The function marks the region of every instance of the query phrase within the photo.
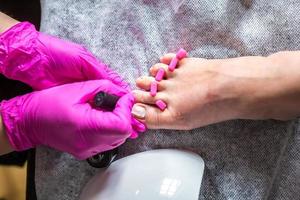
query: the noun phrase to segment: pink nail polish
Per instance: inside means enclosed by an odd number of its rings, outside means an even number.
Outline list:
[[[157,91],[157,83],[158,82],[154,81],[152,83],[151,81],[150,91],[150,95],[154,97],[156,95]]]
[[[168,68],[172,73],[174,71],[178,62],[178,58],[176,57],[174,57],[171,61],[168,67]]]
[[[182,48],[177,52],[176,57],[180,60],[186,57],[187,56],[187,52]]]
[[[161,111],[165,111],[164,110],[167,106],[165,102],[161,100],[157,100],[155,103]]]
[[[161,81],[163,79],[164,73],[164,69],[162,68],[160,68],[157,73],[155,78],[157,82],[158,81]]]

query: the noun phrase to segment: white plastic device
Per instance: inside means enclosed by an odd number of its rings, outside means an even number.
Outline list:
[[[100,170],[87,184],[81,193],[80,200],[184,200],[197,200],[199,195],[204,169],[204,160],[198,155],[188,151],[169,149],[162,149],[158,150],[152,150],[131,155],[118,160],[112,163],[108,168]]]

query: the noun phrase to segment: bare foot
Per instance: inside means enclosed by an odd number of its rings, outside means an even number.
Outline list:
[[[177,68],[172,73],[168,69],[168,65],[175,54],[167,54],[161,58],[161,62],[156,64],[150,68],[150,76],[141,77],[136,80],[137,86],[143,90],[134,90],[136,102],[132,113],[139,120],[145,122],[148,128],[163,129],[172,129],[187,130],[227,120],[240,118],[247,119],[265,119],[269,118],[278,119],[286,119],[297,116],[300,112],[300,89],[298,85],[300,78],[299,72],[300,68],[295,64],[288,69],[285,64],[280,61],[289,59],[282,59],[277,56],[263,57],[244,57],[229,59],[221,59],[209,60],[198,58],[185,58],[180,61]],[[156,74],[161,67],[165,70],[165,78],[158,83],[158,90],[156,96],[151,96],[149,92],[150,86]],[[163,111],[159,110],[154,103],[159,99],[163,100],[167,104],[167,108]],[[285,101],[289,106],[282,106]],[[295,71],[294,77],[291,73],[291,70]],[[293,99],[294,105],[290,100]]]
[[[136,80],[137,86],[145,91],[138,90],[134,91],[134,95],[138,104],[135,105],[133,114],[138,118],[146,123],[149,128],[172,129],[181,129],[186,130],[232,118],[237,117],[235,110],[230,109],[237,104],[236,91],[227,91],[233,89],[227,84],[223,84],[223,88],[219,88],[219,82],[227,82],[226,78],[221,79],[219,74],[215,69],[216,65],[221,61],[217,60],[209,60],[197,58],[185,58],[180,61],[177,68],[172,73],[168,69],[168,65],[175,54],[167,54],[161,58],[161,63],[156,64],[150,68],[150,76],[141,77]],[[165,69],[165,76],[163,80],[158,83],[158,92],[154,98],[149,93],[150,85],[154,78],[157,72],[161,68]],[[163,100],[167,104],[167,108],[163,111],[159,110],[155,105],[155,101],[159,99]],[[222,93],[218,92],[222,89]],[[219,112],[221,108],[223,112]]]

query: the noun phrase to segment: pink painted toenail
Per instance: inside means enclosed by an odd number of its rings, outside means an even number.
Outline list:
[[[157,82],[158,81],[161,81],[163,79],[164,73],[164,69],[162,68],[160,68],[157,73],[155,78]]]
[[[151,81],[150,91],[150,95],[154,97],[156,95],[157,91],[157,83],[158,82],[154,81],[152,83]]]
[[[168,68],[172,73],[174,71],[178,62],[179,61],[177,57],[174,57],[171,61],[168,67]]]
[[[161,100],[157,100],[155,103],[162,112],[167,106],[165,102]]]
[[[182,48],[177,52],[176,57],[180,60],[186,57],[187,56],[187,52]]]

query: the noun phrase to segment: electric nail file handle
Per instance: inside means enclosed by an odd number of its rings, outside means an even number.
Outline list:
[[[104,109],[110,111],[114,110],[116,104],[119,99],[119,97],[114,95],[109,94],[101,91],[96,94],[94,98],[94,106],[98,108]]]
[[[101,168],[108,167],[114,159],[116,156],[118,152],[118,149],[116,148],[114,149],[97,154],[87,159],[87,161],[90,165],[91,166],[97,168]],[[103,109],[108,111],[112,111],[114,109],[117,102],[119,98],[118,96],[113,95],[100,91],[102,92],[99,92],[95,95],[93,103],[95,107]]]

